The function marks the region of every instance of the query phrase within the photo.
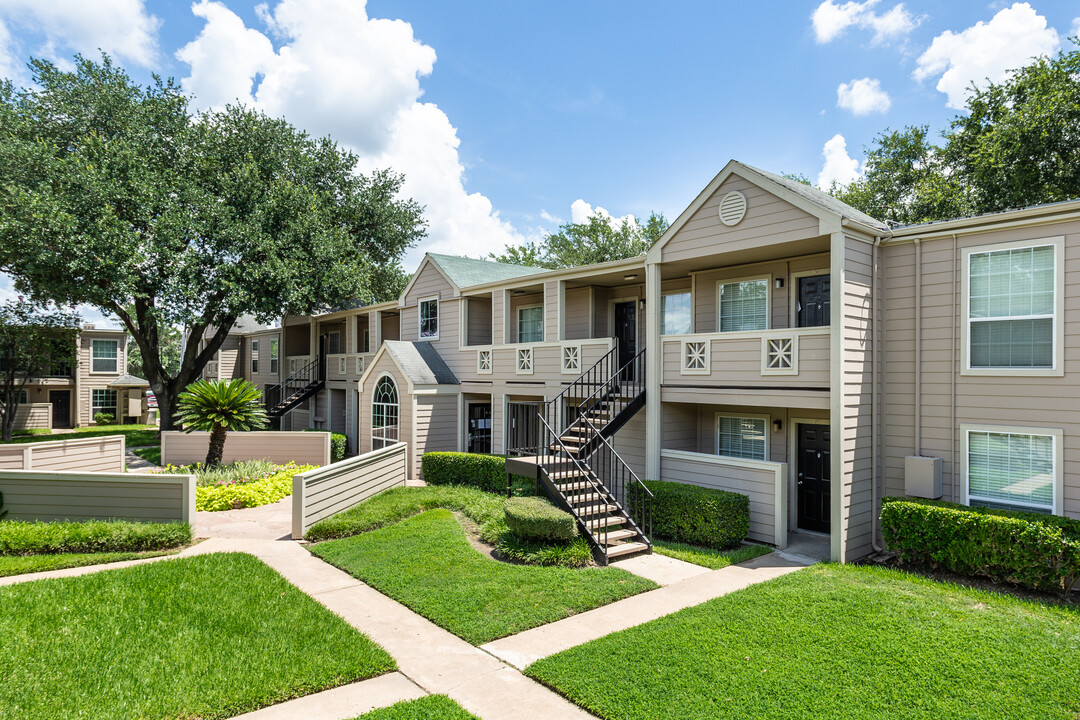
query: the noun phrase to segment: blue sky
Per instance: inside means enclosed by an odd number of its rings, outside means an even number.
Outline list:
[[[168,0],[0,0],[0,73],[27,82],[22,65],[30,54],[68,63],[73,53],[106,49],[141,82],[155,72],[181,80],[195,110],[239,100],[284,117],[315,134],[329,134],[358,153],[360,171],[388,165],[407,173],[406,191],[428,207],[429,239],[405,259],[410,271],[425,250],[478,255],[555,230],[559,223],[606,211],[616,218],[658,211],[673,220],[730,157],[771,170],[804,174],[815,181],[848,181],[858,174],[865,146],[880,130],[918,123],[941,129],[962,105],[964,87],[1070,44],[1080,16],[1080,1],[1013,3],[852,2],[536,3],[305,0],[172,2]]]

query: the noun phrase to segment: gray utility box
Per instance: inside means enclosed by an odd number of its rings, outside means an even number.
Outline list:
[[[906,456],[905,461],[905,494],[910,497],[937,499],[942,496],[942,459],[938,457],[918,456]]]

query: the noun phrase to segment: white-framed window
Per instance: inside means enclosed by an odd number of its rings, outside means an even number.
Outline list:
[[[716,455],[762,461],[768,458],[767,435],[769,420],[767,416],[741,416],[716,414]]]
[[[675,335],[688,334],[692,333],[691,310],[691,293],[687,292],[669,293],[662,295],[661,314],[661,335]]]
[[[439,303],[438,298],[429,298],[420,300],[419,305],[419,335],[420,339],[437,339],[439,336]]]
[[[1062,430],[1041,428],[962,425],[964,473],[964,500],[966,504],[1060,514],[1062,499]]]
[[[967,248],[963,250],[964,285],[963,358],[962,373],[976,375],[1063,375],[1062,315],[1064,290],[1063,238],[1059,238]]]
[[[270,372],[274,374],[278,373],[279,361],[279,341],[276,339],[270,339]]]
[[[767,329],[769,324],[769,299],[770,277],[718,282],[718,332],[756,331]]]
[[[119,341],[115,340],[92,340],[92,347],[91,372],[112,373],[117,372],[118,366]]]
[[[392,377],[384,374],[377,382],[373,391],[372,400],[372,427],[371,436],[372,442],[371,449],[376,450],[397,443],[399,432],[399,400],[397,387]]]
[[[259,341],[253,340],[251,344],[251,371],[253,374],[258,373],[259,353]]]
[[[104,412],[113,415],[115,419],[118,417],[117,408],[117,391],[108,389],[92,389],[91,394],[91,420],[98,412]]]
[[[364,329],[362,336],[362,348],[361,352],[366,353],[370,353],[370,332],[368,329]]]
[[[544,342],[544,313],[542,305],[518,307],[517,313],[518,317],[518,343]]]

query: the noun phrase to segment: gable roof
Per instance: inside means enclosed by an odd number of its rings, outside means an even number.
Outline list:
[[[448,279],[459,288],[520,277],[545,272],[549,269],[451,255],[428,253],[428,257],[434,262]]]
[[[430,342],[391,341],[386,339],[382,346],[412,385],[458,385],[459,381]],[[375,366],[375,358],[370,365]]]
[[[764,177],[826,210],[840,216],[845,217],[870,227],[885,231],[889,228],[885,223],[843,202],[814,186],[805,184],[743,163],[739,163],[743,167]]]

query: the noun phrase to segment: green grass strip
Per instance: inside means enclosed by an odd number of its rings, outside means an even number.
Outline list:
[[[529,666],[526,672],[602,718],[789,720],[812,718],[969,720],[976,717],[998,720],[1076,720],[1080,713],[1080,611],[1018,600],[1007,596],[945,584],[882,568],[824,565],[801,570],[548,657]]]
[[[11,520],[0,520],[0,555],[20,555],[66,553],[137,552],[177,548],[187,545],[192,541],[192,529],[188,524],[177,522],[162,523],[117,521],[78,521],[35,522]]]
[[[161,465],[161,450],[160,446],[152,446],[133,449],[132,453],[156,465]]]
[[[0,556],[0,577],[109,563],[133,560],[164,555],[169,553],[163,551],[155,552],[73,553],[19,556]]]
[[[245,554],[215,554],[165,561],[71,578],[37,581],[0,589],[0,702],[5,720],[39,720],[77,717],[83,720],[194,718],[205,720],[227,717],[392,670],[396,665],[387,653],[257,559]]]
[[[387,707],[369,712],[353,720],[479,720],[476,716],[468,712],[455,702],[446,696],[442,695],[431,695],[410,701],[403,701]]]
[[[506,565],[481,554],[471,546],[458,522],[449,510],[436,509],[384,528],[350,538],[322,543],[310,548],[314,554],[349,573],[471,643],[477,645],[541,625],[657,587],[653,582],[616,568],[584,569]]]
[[[738,564],[766,554],[772,551],[771,547],[756,544],[744,545],[729,550],[718,550],[679,542],[662,540],[653,540],[653,548],[655,553],[712,569],[720,569],[733,564]]]

